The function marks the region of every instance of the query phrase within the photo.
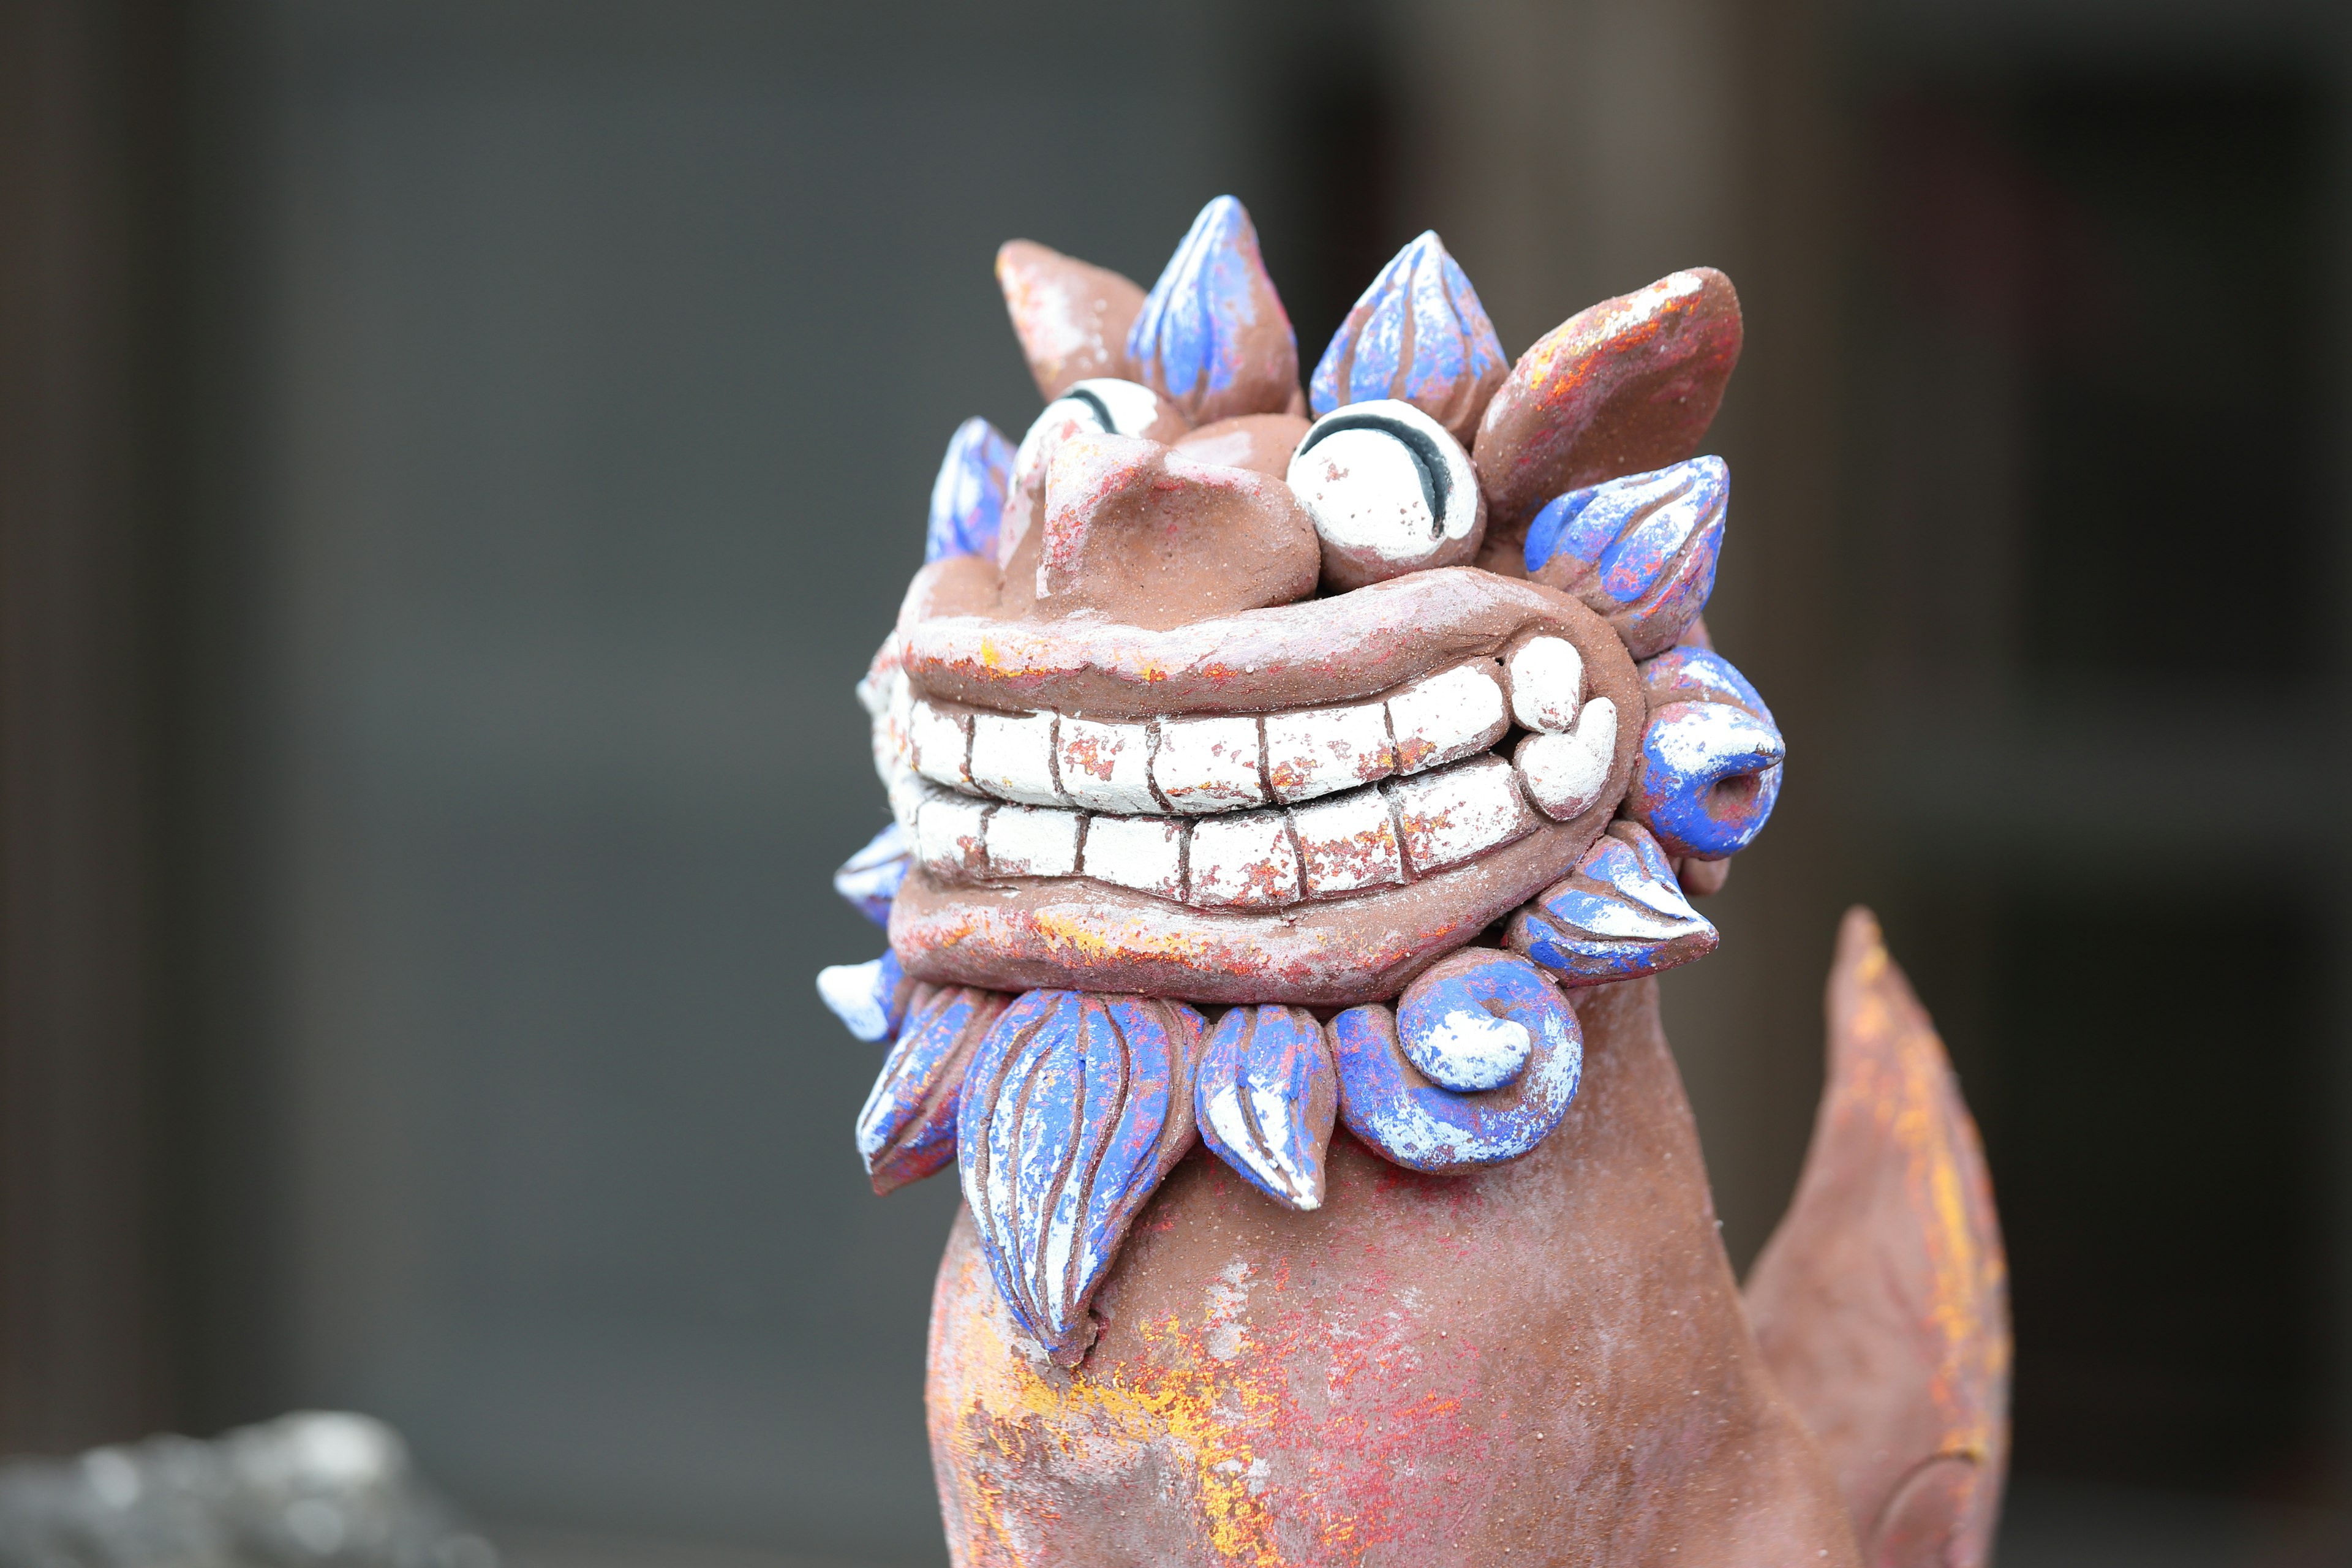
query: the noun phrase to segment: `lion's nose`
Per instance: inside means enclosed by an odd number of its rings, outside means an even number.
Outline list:
[[[1229,613],[1295,602],[1313,595],[1320,568],[1320,549],[1314,525],[1283,480],[1257,471],[1205,463],[1159,442],[1119,435],[1073,435],[1055,449],[1046,470],[1042,539],[1035,581],[1037,612],[1051,616],[1089,612],[1114,622],[1160,629]]]

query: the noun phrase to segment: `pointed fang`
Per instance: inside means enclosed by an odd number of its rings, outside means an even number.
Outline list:
[[[1002,1297],[1016,1323],[1064,1366],[1078,1364],[1097,1331],[1088,1307],[1137,1214],[1193,1140],[1195,1067],[1202,1019],[1181,1004],[1060,991],[1028,992],[1000,1016],[978,1049],[967,1077],[960,1118],[958,1148],[964,1194]]]
[[[967,987],[919,987],[911,998],[908,1018],[856,1123],[856,1144],[877,1195],[934,1173],[955,1158],[959,1101],[962,1079],[975,1048],[1011,999],[1003,994]]]
[[[1128,337],[1127,350],[1136,378],[1168,396],[1194,426],[1241,415],[1284,412],[1297,393],[1297,353],[1294,331],[1264,266],[1254,227],[1244,206],[1232,196],[1218,196],[1203,207],[1143,303]]]
[[[1391,1162],[1417,1171],[1438,1173],[1496,1164],[1525,1155],[1559,1126],[1577,1093],[1583,1062],[1580,1026],[1556,987],[1525,960],[1492,950],[1472,948],[1448,956],[1407,988],[1395,1012],[1377,1003],[1343,1011],[1328,1025],[1340,1074],[1340,1117],[1354,1135]],[[1519,1071],[1505,1085],[1483,1091],[1459,1092],[1432,1081],[1415,1063],[1439,1046],[1430,1036],[1465,1005],[1521,1028],[1530,1045]],[[1410,1051],[1399,1036],[1401,1026],[1417,1036]]]
[[[1637,659],[1671,647],[1700,614],[1712,589],[1727,511],[1728,469],[1720,458],[1711,456],[1570,492],[1545,505],[1529,525],[1523,557],[1530,578],[1573,594],[1611,623]]]
[[[887,927],[892,904],[908,868],[910,846],[903,830],[893,821],[834,873],[834,886],[837,893],[874,923]]]
[[[993,558],[1013,452],[1012,445],[986,420],[973,416],[960,426],[951,438],[932,489],[926,536],[925,563],[967,554]]]
[[[1619,820],[1589,849],[1573,874],[1513,915],[1507,931],[1507,944],[1572,987],[1637,978],[1706,955],[1719,942],[1716,929],[1689,905],[1658,842],[1638,824]]]
[[[1479,417],[1509,368],[1502,345],[1473,288],[1433,231],[1425,231],[1393,258],[1351,310],[1323,354],[1309,386],[1312,410],[1319,416],[1349,404],[1390,399],[1408,402],[1430,415],[1466,448],[1474,438]]]
[[[1261,1192],[1297,1211],[1319,1208],[1324,1194],[1326,1150],[1335,1119],[1338,1096],[1337,1067],[1320,1026],[1304,1008],[1269,1005],[1233,1007],[1223,1015],[1203,1049],[1194,1103],[1202,1137],[1218,1155]]]

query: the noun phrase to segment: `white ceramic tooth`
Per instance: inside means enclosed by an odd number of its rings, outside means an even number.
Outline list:
[[[1463,862],[1528,834],[1538,822],[1517,788],[1511,764],[1500,757],[1486,756],[1416,778],[1394,781],[1381,786],[1395,805],[1406,862],[1416,876]]]
[[[1173,900],[1182,898],[1184,884],[1183,870],[1188,824],[1165,817],[1105,816],[1091,818],[1084,839],[1082,873],[1097,880]]]
[[[1079,813],[1039,806],[1004,805],[991,814],[986,827],[986,846],[990,875],[999,877],[1066,877],[1077,873],[1080,840],[1085,819]]]
[[[1559,734],[1575,729],[1582,703],[1583,675],[1581,656],[1573,644],[1560,637],[1535,637],[1521,645],[1507,659],[1507,671],[1512,713],[1519,726],[1532,731]]]
[[[1388,802],[1378,789],[1364,788],[1317,804],[1294,808],[1290,814],[1300,850],[1306,889],[1309,897],[1331,896],[1369,887],[1399,884],[1404,880],[1401,851]]]
[[[932,788],[908,767],[896,771],[886,781],[887,798],[893,816],[903,832],[912,837],[916,833],[920,806],[932,792]]]
[[[1029,805],[1048,805],[1066,804],[1055,783],[1053,768],[1055,715],[1050,711],[1021,715],[982,712],[973,715],[969,768],[971,784],[992,795]]]
[[[870,726],[871,752],[877,773],[887,788],[894,773],[911,765],[911,749],[902,731],[893,723],[887,712],[873,719]]]
[[[908,728],[916,770],[925,777],[950,786],[966,787],[971,782],[968,763],[971,735],[970,717],[937,708],[929,701],[917,700],[910,709]]]
[[[913,710],[916,700],[911,685],[903,672],[894,672],[890,688],[887,712],[888,721],[901,736],[903,744],[911,749],[910,729]]]
[[[1383,779],[1395,771],[1395,755],[1382,703],[1374,702],[1346,707],[1274,713],[1264,718],[1266,771],[1273,795],[1281,802],[1306,800]]]
[[[882,687],[883,706],[873,717],[871,726],[873,751],[877,773],[889,792],[898,790],[900,775],[914,775],[914,750],[911,736],[911,718],[914,700],[904,672],[895,669],[889,672]]]
[[[1060,721],[1057,735],[1058,773],[1064,794],[1073,804],[1087,810],[1129,815],[1151,815],[1161,809],[1150,791],[1149,777],[1150,736],[1148,724],[1098,722],[1066,716]]]
[[[1612,700],[1596,697],[1585,704],[1572,732],[1531,734],[1517,746],[1513,760],[1529,797],[1549,816],[1566,822],[1596,805],[1609,777],[1616,742],[1617,721]]]
[[[1423,772],[1490,748],[1509,726],[1501,683],[1491,667],[1482,663],[1459,666],[1425,679],[1388,699],[1387,707],[1396,747],[1397,772],[1404,775]]]
[[[1265,805],[1268,797],[1259,768],[1260,746],[1257,722],[1254,718],[1219,718],[1160,721],[1157,745],[1150,762],[1152,780],[1171,808],[1188,814],[1209,814]]]
[[[878,673],[871,668],[858,681],[855,689],[856,697],[870,716],[879,717],[889,705],[893,685],[904,679],[903,671],[896,668],[895,658],[891,668]]]
[[[916,823],[916,853],[926,870],[943,877],[957,878],[980,874],[986,866],[985,845],[986,816],[993,808],[991,804],[943,791],[933,792],[920,805]]]
[[[1295,902],[1301,897],[1299,857],[1284,811],[1267,810],[1210,817],[1192,825],[1188,902],[1206,907],[1271,907]]]

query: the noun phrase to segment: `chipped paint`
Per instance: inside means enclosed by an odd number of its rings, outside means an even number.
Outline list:
[[[1351,309],[1318,363],[1309,385],[1310,406],[1318,416],[1348,405],[1394,398],[1422,409],[1466,446],[1487,401],[1507,374],[1508,362],[1497,334],[1468,279],[1433,231],[1424,231],[1393,257]]]
[[[1266,1195],[1297,1211],[1312,1211],[1321,1204],[1325,1179],[1325,1156],[1337,1110],[1338,1071],[1323,1031],[1311,1014],[1301,1008],[1264,1005],[1229,1008],[1209,1035],[1196,1082],[1196,1114],[1203,1142],[1227,1163]]]
[[[1019,1322],[1057,1360],[1075,1363],[1095,1338],[1087,1303],[1116,1258],[1129,1225],[1161,1179],[1194,1140],[1193,1082],[1201,1017],[1180,1004],[1040,990],[1019,997],[997,1020],[973,1054],[958,1115],[958,1155],[965,1198],[998,1285]]]
[[[1140,1352],[1112,1370],[1063,1372],[1022,1354],[1010,1321],[970,1253],[951,1252],[941,1280],[941,1302],[957,1301],[950,1334],[934,1322],[932,1428],[952,1553],[960,1568],[1073,1561],[1058,1536],[1049,1484],[1065,1478],[1189,1516],[1202,1561],[1240,1568],[1339,1568],[1362,1563],[1436,1506],[1458,1510],[1475,1500],[1455,1490],[1440,1503],[1421,1480],[1435,1454],[1473,1465],[1489,1447],[1459,1392],[1410,1387],[1429,1371],[1451,1367],[1455,1388],[1469,1387],[1479,1356],[1468,1343],[1423,1339],[1412,1312],[1371,1294],[1337,1303],[1284,1268],[1264,1275],[1238,1258],[1205,1283],[1196,1309],[1138,1325]]]
[[[1717,653],[1682,646],[1640,665],[1651,710],[1622,815],[1646,825],[1669,855],[1713,859],[1726,858],[1752,842],[1769,818],[1781,787],[1786,747],[1777,724],[1752,684]]]
[[[1526,959],[1491,950],[1468,949],[1449,957],[1405,989],[1396,1011],[1375,1004],[1339,1013],[1327,1027],[1340,1077],[1340,1117],[1358,1138],[1397,1164],[1422,1172],[1445,1172],[1505,1162],[1527,1153],[1560,1123],[1577,1092],[1582,1070],[1582,1028],[1556,989]],[[1507,1083],[1482,1090],[1454,1090],[1426,1075],[1401,1039],[1401,1026],[1415,1031],[1419,1055],[1436,1064],[1434,1034],[1464,1005],[1486,1009],[1522,1028],[1530,1042],[1528,1053]]]
[[[1638,823],[1619,820],[1586,854],[1572,875],[1514,915],[1506,933],[1507,944],[1574,987],[1647,975],[1705,956],[1718,944],[1717,929],[1689,904],[1658,841]]]

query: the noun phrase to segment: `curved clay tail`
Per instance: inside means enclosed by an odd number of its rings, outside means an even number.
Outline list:
[[[1938,1036],[1885,948],[1875,919],[1858,907],[1845,916],[1828,991],[1829,1055],[1825,1092],[1794,1203],[1752,1268],[1745,1298],[1767,1363],[1813,1432],[1838,1480],[1871,1568],[1979,1568],[1989,1558],[2005,1468],[2011,1346],[2005,1260],[1979,1141]]]

